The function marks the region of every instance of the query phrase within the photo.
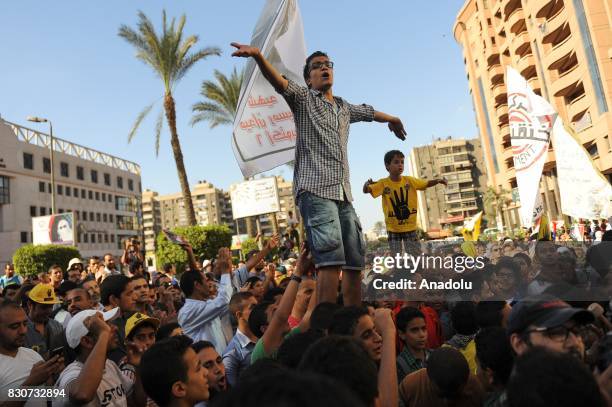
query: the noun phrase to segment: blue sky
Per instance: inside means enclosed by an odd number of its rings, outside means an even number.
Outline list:
[[[230,146],[231,127],[222,127],[210,130],[207,124],[190,127],[191,105],[198,100],[201,81],[212,78],[213,69],[229,73],[234,66],[241,68],[246,61],[231,57],[230,41],[248,42],[265,0],[183,1],[126,1],[112,0],[93,2],[68,1],[40,2],[22,0],[3,3],[0,16],[0,115],[6,120],[46,131],[47,126],[25,122],[28,115],[45,116],[53,121],[54,135],[140,163],[143,186],[164,193],[180,191],[165,126],[159,157],[155,158],[153,136],[156,113],[162,107],[159,102],[131,144],[127,144],[127,135],[136,116],[149,103],[162,99],[163,86],[149,68],[134,58],[134,49],[116,35],[120,24],[136,26],[138,9],[144,11],[159,28],[162,8],[171,16],[187,15],[186,33],[200,35],[200,46],[219,46],[224,55],[199,62],[175,89],[178,127],[190,183],[206,180],[223,189],[242,178]],[[385,177],[383,154],[390,149],[401,149],[407,155],[412,147],[427,144],[435,137],[476,137],[477,131],[460,48],[453,38],[452,27],[463,0],[438,2],[346,0],[301,0],[299,4],[303,19],[307,51],[322,50],[328,52],[335,63],[334,93],[354,103],[369,103],[376,109],[401,117],[409,136],[405,142],[398,141],[383,124],[361,123],[352,126],[349,147],[349,160],[356,209],[366,229],[383,218],[379,202],[359,192],[365,179]],[[281,167],[270,173],[292,178],[292,169]]]

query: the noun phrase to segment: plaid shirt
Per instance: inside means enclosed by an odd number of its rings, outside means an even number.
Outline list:
[[[298,136],[296,144],[294,179],[294,193],[297,198],[301,192],[307,191],[322,198],[340,201],[344,200],[345,193],[348,201],[352,201],[347,153],[347,148],[350,123],[361,121],[372,121],[374,117],[374,110],[372,106],[366,105],[353,105],[338,97],[334,97],[335,105],[325,99],[322,92],[297,85],[294,81],[288,80],[288,87],[282,94],[293,112]]]
[[[425,361],[414,357],[407,346],[405,346],[401,353],[398,356],[396,361],[397,369],[397,374],[398,382],[400,382],[409,374],[426,367],[426,361],[430,354],[430,350],[425,350]]]

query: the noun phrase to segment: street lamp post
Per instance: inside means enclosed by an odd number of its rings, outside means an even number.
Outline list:
[[[35,122],[39,123],[48,122],[50,131],[49,130],[50,142],[50,162],[51,184],[51,204],[52,208],[51,210],[52,214],[56,214],[55,193],[56,189],[54,171],[54,139],[53,135],[52,124],[50,120],[43,118],[32,116],[30,116],[26,119],[31,122]]]

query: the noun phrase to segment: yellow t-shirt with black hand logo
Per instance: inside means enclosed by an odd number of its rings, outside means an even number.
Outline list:
[[[417,190],[425,190],[429,181],[409,176],[402,176],[400,181],[394,182],[388,177],[379,180],[370,185],[370,193],[375,198],[382,195],[382,204],[387,231],[398,233],[411,232],[416,230],[417,224]]]

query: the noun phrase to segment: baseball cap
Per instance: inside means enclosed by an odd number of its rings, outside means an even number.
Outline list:
[[[85,319],[101,311],[89,309],[78,312],[78,313],[73,316],[67,324],[65,333],[67,342],[70,347],[74,349],[80,344],[80,340],[90,332],[84,324]],[[117,307],[102,313],[104,321],[109,321],[118,315],[119,308]]]
[[[206,268],[207,266],[212,265],[211,261],[207,259],[205,259],[202,263],[202,268]]]
[[[575,320],[576,322],[586,324],[594,321],[594,316],[590,311],[578,308],[574,308],[565,302],[548,295],[540,295],[538,296],[528,297],[515,304],[509,316],[507,329],[509,333],[518,333],[522,332],[532,325],[542,328],[551,328],[562,325],[571,320]]]
[[[70,270],[73,265],[75,264],[79,264],[83,265],[84,264],[82,260],[78,258],[74,258],[69,261],[69,262],[67,270]]]
[[[156,330],[160,324],[160,320],[156,318],[150,317],[148,315],[138,312],[133,315],[126,321],[125,330],[125,337],[129,337],[130,333],[139,325],[147,321],[153,324]]]
[[[43,304],[51,305],[56,304],[61,302],[57,298],[53,286],[49,284],[40,283],[34,286],[30,291],[28,295],[29,299],[36,303]]]

